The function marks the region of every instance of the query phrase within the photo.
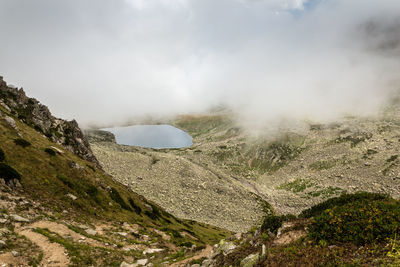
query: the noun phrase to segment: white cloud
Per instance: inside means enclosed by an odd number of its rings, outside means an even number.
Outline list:
[[[373,112],[391,90],[399,87],[398,76],[400,49],[400,2],[396,0],[325,0],[313,9],[305,9],[299,17],[286,9],[303,9],[306,1],[248,0],[143,0],[66,0],[62,1],[46,0],[2,0],[0,4],[0,39],[0,73],[8,82],[26,87],[27,94],[36,97],[49,106],[58,116],[77,119],[81,122],[114,122],[131,116],[151,114],[172,114],[202,110],[211,105],[223,102],[231,106],[248,121],[256,119],[263,122],[279,118],[331,118],[347,112]]]

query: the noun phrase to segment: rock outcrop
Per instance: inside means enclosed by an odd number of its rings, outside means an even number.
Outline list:
[[[49,110],[48,107],[42,104],[36,99],[27,97],[23,89],[19,89],[13,86],[9,86],[0,75],[0,105],[14,116],[43,134],[52,141],[63,146],[68,150],[74,153],[84,159],[94,163],[99,166],[100,166],[90,147],[88,142],[75,120],[68,121],[54,117]]]

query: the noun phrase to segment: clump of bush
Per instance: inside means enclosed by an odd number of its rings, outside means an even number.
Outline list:
[[[18,139],[14,139],[14,143],[17,145],[22,147],[25,148],[31,145],[32,144],[28,141],[22,138],[16,138]]]
[[[109,193],[111,198],[123,208],[123,209],[131,211],[131,209],[130,208],[122,198],[118,191],[114,188],[113,187]]]
[[[53,149],[49,148],[45,148],[47,149],[43,150],[51,156],[55,156],[56,154],[56,153]]]
[[[137,214],[141,214],[142,210],[137,204],[136,206],[136,204],[132,198],[129,198],[128,200],[131,206]]]
[[[0,162],[4,161],[5,159],[5,155],[4,151],[0,148]]]
[[[332,207],[326,209],[313,218],[312,222],[309,228],[309,236],[314,239],[319,241],[323,240],[333,242],[350,242],[358,245],[362,245],[374,242],[384,241],[388,238],[394,238],[400,234],[400,202],[385,196],[379,198],[378,194],[374,195],[366,195],[362,199],[359,193],[353,197],[354,201],[350,201],[351,197],[347,195],[345,204],[340,203]]]
[[[4,179],[6,183],[11,180],[16,179],[20,180],[21,178],[20,174],[13,168],[10,166],[4,163],[0,163],[0,178]]]
[[[327,209],[331,209],[336,206],[344,205],[358,201],[364,201],[368,202],[372,201],[388,199],[390,196],[381,194],[376,193],[362,192],[358,192],[353,194],[344,194],[338,197],[334,197],[301,212],[299,217],[306,218],[310,218],[319,215]]]
[[[154,205],[150,203],[148,203],[151,208],[151,209],[149,212],[148,210],[144,212],[147,216],[153,220],[157,220],[157,219],[162,217],[160,212],[158,208]]]
[[[278,229],[282,226],[283,222],[296,218],[294,215],[289,215],[291,214],[287,215],[283,215],[279,216],[273,215],[268,215],[264,217],[263,222],[261,226],[261,231],[264,232],[270,231],[272,233],[277,234]]]

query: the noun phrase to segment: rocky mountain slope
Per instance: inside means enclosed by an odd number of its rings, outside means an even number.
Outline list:
[[[200,253],[211,244],[226,236],[230,232],[206,225],[176,218],[152,202],[137,194],[127,187],[117,182],[99,167],[85,138],[75,122],[68,122],[52,117],[47,108],[35,100],[26,97],[24,92],[7,86],[2,80],[0,93],[0,265],[10,266],[107,266],[168,265]]]
[[[157,150],[130,147],[117,145],[112,141],[90,139],[95,154],[105,169],[123,183],[181,217],[188,218],[226,227],[234,231],[245,231],[260,222],[269,204],[277,212],[283,214],[298,214],[303,210],[334,196],[359,191],[386,193],[396,198],[400,198],[400,153],[400,113],[397,102],[393,100],[378,116],[365,118],[345,117],[334,123],[320,124],[304,123],[301,130],[287,130],[278,135],[254,134],[236,124],[234,115],[228,112],[222,112],[206,115],[192,115],[182,116],[169,123],[189,132],[193,137],[194,144],[190,148]]]
[[[64,147],[73,153],[99,166],[97,160],[93,154],[86,139],[75,120],[69,121],[53,117],[48,108],[35,99],[27,97],[23,89],[19,89],[12,86],[8,86],[0,75],[0,105],[14,117],[32,127],[44,135],[50,140]],[[10,116],[10,122],[12,119]]]

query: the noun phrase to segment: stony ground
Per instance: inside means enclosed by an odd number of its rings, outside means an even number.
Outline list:
[[[91,146],[105,170],[112,175],[120,182],[129,186],[136,192],[155,202],[179,218],[190,219],[218,226],[235,231],[245,231],[249,225],[257,224],[262,216],[261,210],[263,202],[254,194],[248,191],[237,181],[233,180],[225,174],[221,174],[196,163],[185,157],[179,155],[179,152],[158,151],[122,146],[110,143],[96,143]]]
[[[194,138],[194,144],[191,148],[158,150],[121,146],[111,142],[91,142],[93,151],[105,169],[118,180],[128,185],[135,191],[154,201],[178,217],[196,220],[223,227],[235,231],[245,231],[259,222],[264,214],[265,204],[260,199],[267,201],[279,213],[290,213],[297,214],[302,210],[326,199],[346,192],[365,191],[387,193],[396,198],[400,198],[400,117],[399,107],[390,107],[374,118],[363,118],[346,117],[334,123],[324,124],[303,123],[307,126],[306,131],[288,131],[278,136],[259,135],[255,136],[236,126],[231,118],[231,114],[217,114],[179,117],[171,123],[189,132]]]

